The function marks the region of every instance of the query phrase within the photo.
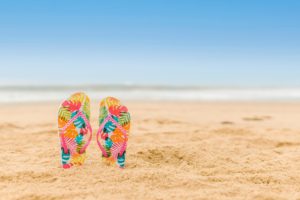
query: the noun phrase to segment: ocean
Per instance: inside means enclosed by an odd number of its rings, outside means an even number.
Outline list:
[[[0,86],[0,103],[19,102],[30,102],[53,101],[60,101],[66,98],[73,93],[81,91],[89,95],[92,100],[99,100],[107,96],[113,96],[125,100],[154,101],[235,101],[300,101],[300,88],[282,88],[276,87],[262,88],[258,88],[216,87],[183,87],[149,86],[127,86],[129,85],[111,86],[108,85],[104,86]]]

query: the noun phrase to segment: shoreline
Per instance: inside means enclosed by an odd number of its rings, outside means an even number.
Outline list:
[[[59,89],[48,87],[45,88],[41,87],[37,87],[34,89],[26,88],[25,86],[22,88],[12,88],[0,89],[0,103],[13,102],[28,102],[32,101],[36,102],[41,101],[47,102],[48,101],[58,101],[75,92],[79,91],[83,91],[92,99],[100,100],[102,98],[109,96],[114,96],[120,99],[131,101],[175,101],[179,102],[188,101],[200,101],[205,102],[209,101],[220,102],[230,102],[234,101],[241,102],[266,102],[270,101],[281,102],[287,101],[291,102],[296,101],[300,101],[300,88],[246,88],[242,89],[230,88],[213,88],[209,89],[197,88],[187,88],[183,89],[177,88],[173,89],[163,88],[131,88],[115,88],[113,89],[109,88],[105,89],[79,88],[67,88],[63,87]]]

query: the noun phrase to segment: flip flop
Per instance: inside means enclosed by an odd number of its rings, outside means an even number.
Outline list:
[[[117,99],[112,97],[108,97],[101,101],[100,106],[99,125],[99,129],[97,133],[97,142],[102,154],[103,159],[107,161],[107,163],[112,164],[116,164],[118,167],[123,168],[125,167],[126,150],[127,148],[128,135],[130,128],[130,123],[131,119],[127,107],[121,104],[121,102]]]
[[[92,135],[92,130],[91,126],[89,122],[90,116],[90,101],[87,95],[83,93],[75,93],[68,99],[64,101],[61,105],[59,109],[58,116],[58,121],[59,135],[61,147],[61,151],[62,167],[65,169],[72,167],[74,165],[82,165],[86,158],[86,150],[89,145],[91,141]]]

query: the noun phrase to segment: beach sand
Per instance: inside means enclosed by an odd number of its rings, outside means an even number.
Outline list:
[[[88,159],[84,165],[67,170],[63,170],[60,166],[60,150],[57,132],[57,111],[59,103],[38,103],[4,104],[0,105],[0,161],[0,199],[23,199],[71,199],[174,199],[263,199],[267,200],[276,199],[300,199],[300,103],[246,103],[181,102],[125,102],[132,113],[132,129],[128,145],[127,160],[127,168],[123,170],[105,165],[101,160],[101,155],[94,138],[92,143],[88,149]],[[97,129],[98,105],[93,101],[92,108],[92,125],[94,129],[94,137]]]

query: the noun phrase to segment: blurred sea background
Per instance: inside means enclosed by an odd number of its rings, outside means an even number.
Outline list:
[[[68,95],[75,92],[83,91],[89,95],[92,100],[99,100],[107,96],[113,96],[125,100],[159,101],[286,101],[300,101],[300,88],[268,87],[207,87],[185,86],[181,87],[177,86],[152,86],[118,85],[90,85],[68,86],[57,86],[53,85],[33,86],[28,85],[26,86],[0,86],[0,103],[19,102],[29,102],[52,101],[61,101]]]

